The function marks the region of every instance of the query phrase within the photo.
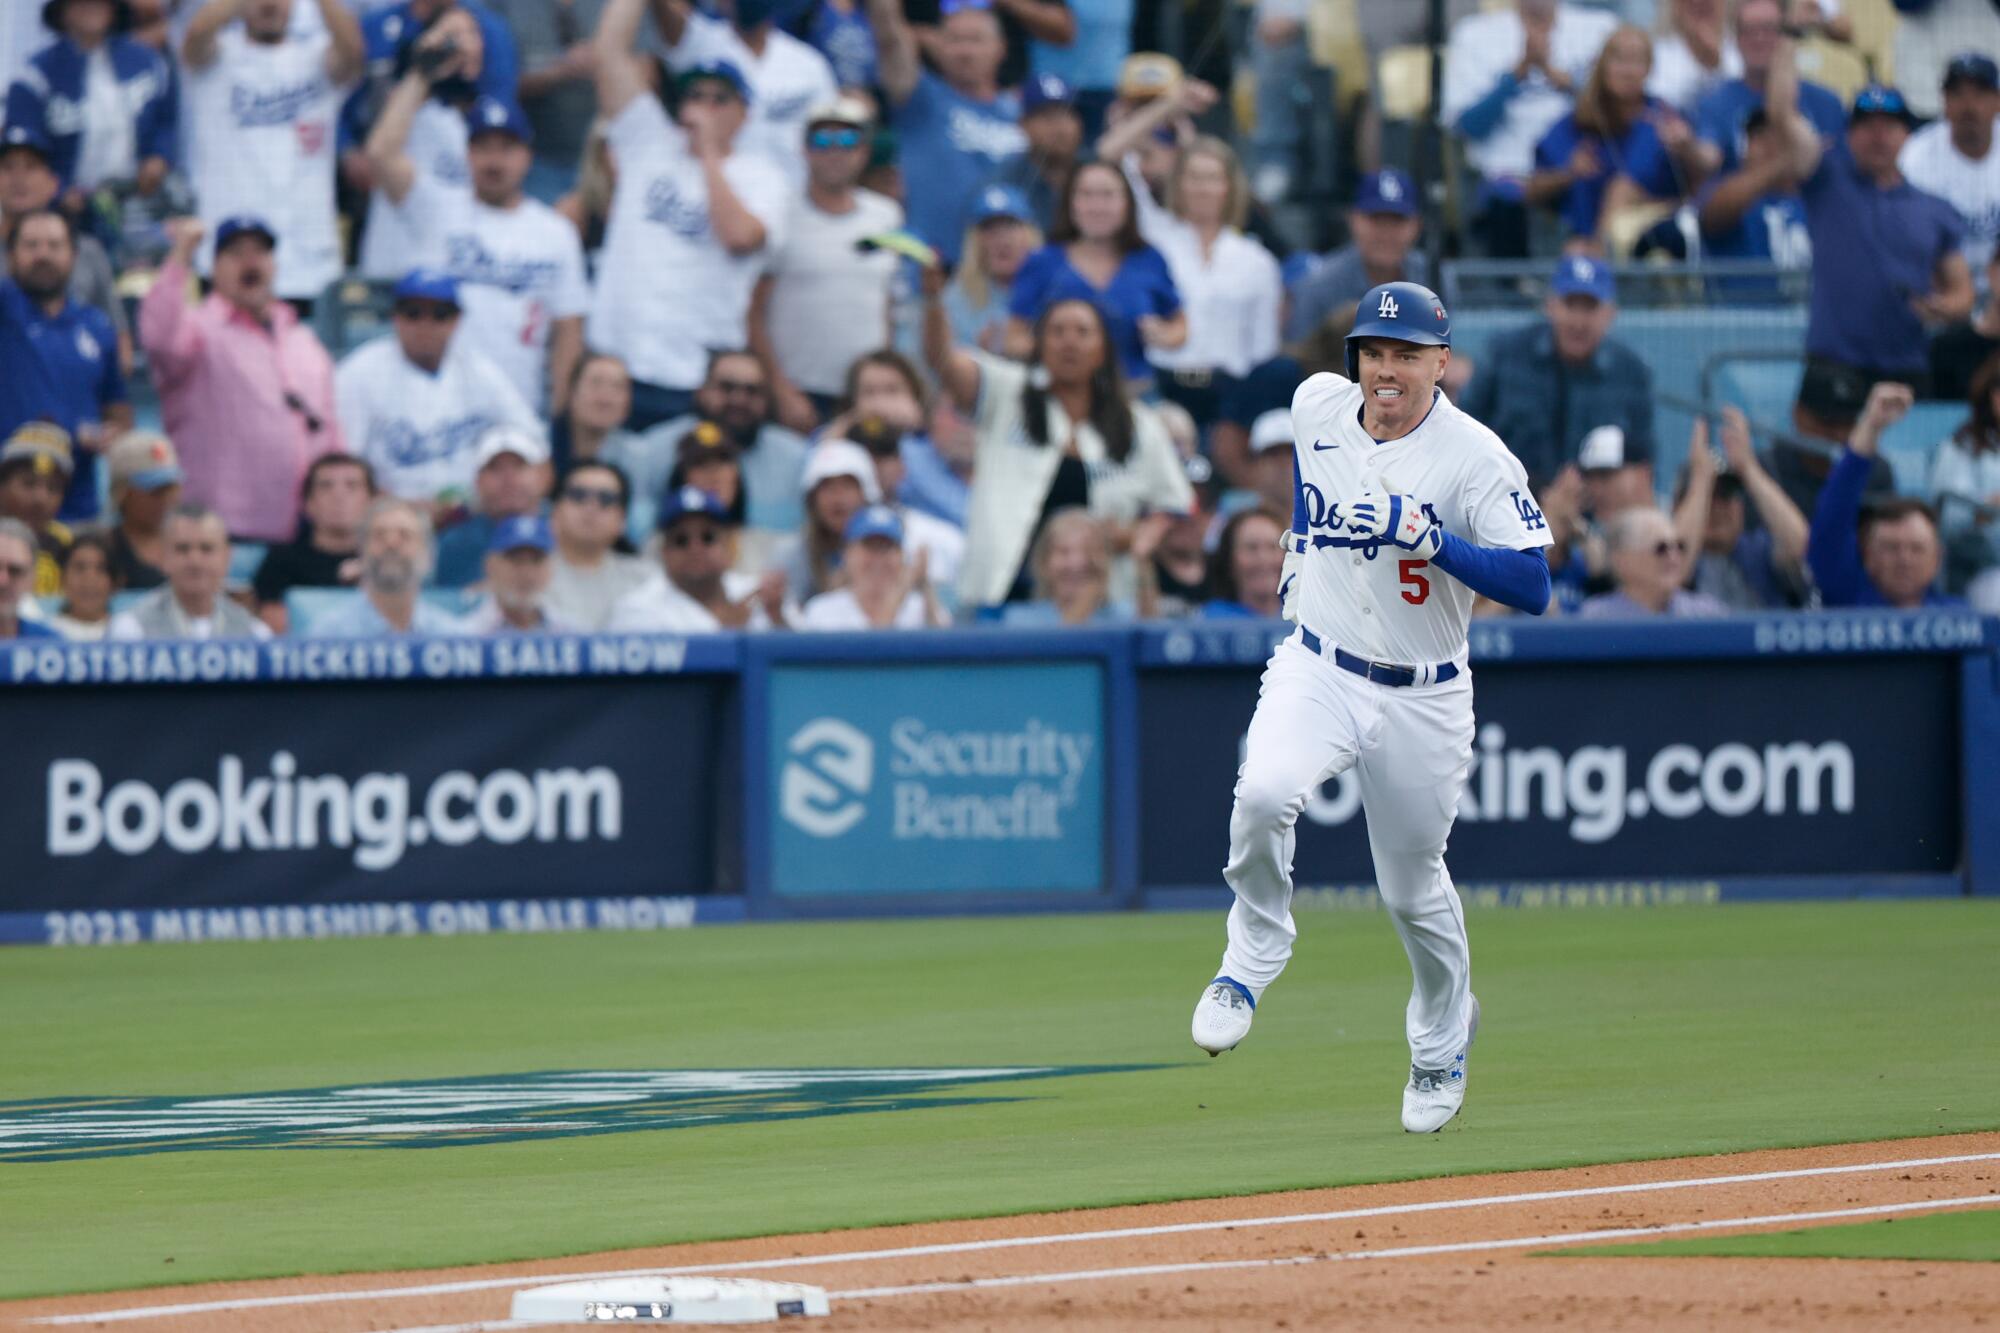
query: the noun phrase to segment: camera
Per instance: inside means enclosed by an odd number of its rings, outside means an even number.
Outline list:
[[[436,80],[440,71],[450,63],[458,53],[455,39],[448,37],[435,46],[418,48],[412,54],[412,63],[426,79]]]

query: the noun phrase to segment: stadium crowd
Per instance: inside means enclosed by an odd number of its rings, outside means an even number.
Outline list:
[[[1438,97],[1461,223],[1426,247],[1453,191],[1412,179],[1407,87],[1429,5],[1303,0],[1151,6],[1132,0],[114,0],[110,0],[9,5],[0,144],[0,637],[135,638],[534,631],[872,630],[983,622],[1039,626],[1278,614],[1281,540],[1294,512],[1290,394],[1306,374],[1341,369],[1356,298],[1383,280],[1432,282],[1436,250],[1520,262],[1539,275],[1516,328],[1455,350],[1445,388],[1522,458],[1554,536],[1555,612],[1591,618],[1719,615],[1759,608],[1962,604],[2000,614],[2000,11],[1986,0],[1451,0]],[[1789,419],[1704,410],[1671,477],[1648,355],[1620,337],[1619,271],[1645,261],[1746,261],[1708,299],[1769,307],[1789,271],[1810,291]],[[1917,472],[1891,467],[1881,441],[1919,402],[1963,405]],[[1367,87],[1314,100],[1358,68]]]

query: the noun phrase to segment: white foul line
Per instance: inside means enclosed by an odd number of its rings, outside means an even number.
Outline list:
[[[797,1267],[864,1262],[1248,1228],[1282,1226],[1464,1209],[1971,1163],[2000,1160],[2000,1151],[1902,1160],[1769,1171],[1731,1175],[1530,1192],[1318,1212],[977,1240],[688,1266],[639,1268],[466,1280],[363,1290],[314,1292],[128,1308],[41,1317],[28,1322],[50,1325],[93,1324],[248,1309],[450,1294],[497,1289],[517,1289],[543,1282],[692,1274],[715,1275]]]

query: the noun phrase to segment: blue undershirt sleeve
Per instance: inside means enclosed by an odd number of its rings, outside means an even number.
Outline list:
[[[1544,613],[1550,602],[1552,586],[1546,556],[1540,548],[1520,550],[1479,546],[1447,532],[1442,534],[1442,546],[1432,562],[1480,595],[1534,616]]]
[[[1521,86],[1513,71],[1504,72],[1489,93],[1463,111],[1459,116],[1456,128],[1469,139],[1480,140],[1491,134],[1503,120],[1509,103]]]
[[[1304,497],[1302,477],[1296,450],[1293,461],[1294,478],[1293,482],[1294,498],[1291,525],[1291,531],[1301,534],[1308,532],[1309,524]]]

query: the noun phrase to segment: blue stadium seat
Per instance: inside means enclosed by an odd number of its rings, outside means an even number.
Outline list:
[[[316,621],[360,596],[356,590],[347,588],[324,588],[296,587],[287,591],[285,599],[288,621],[288,634],[293,637],[305,636]]]
[[[254,542],[235,542],[232,547],[227,583],[232,588],[248,586],[264,559],[268,549],[267,544]]]
[[[1754,424],[1762,424],[1783,430],[1790,430],[1791,414],[1804,368],[1804,359],[1800,357],[1783,360],[1742,360],[1725,363],[1717,369],[1713,387],[1717,403],[1738,406]]]
[[[1919,401],[1903,419],[1885,431],[1880,446],[1881,454],[1893,466],[1897,490],[1903,494],[1931,498],[1931,472],[1937,446],[1955,432],[1967,419],[1967,406],[1957,402],[1929,402]]]

